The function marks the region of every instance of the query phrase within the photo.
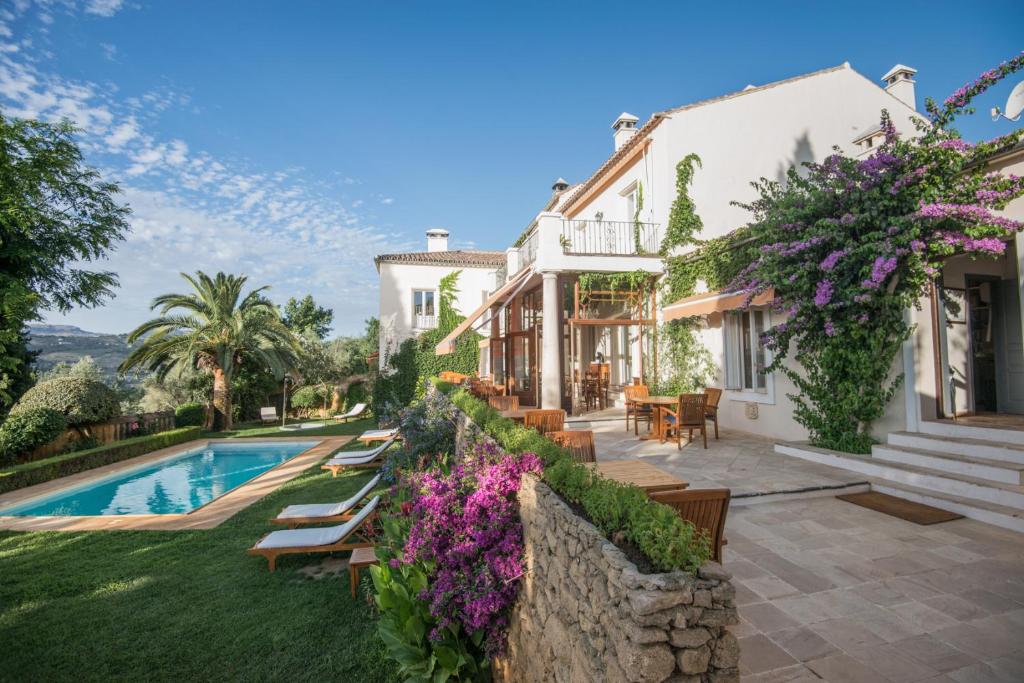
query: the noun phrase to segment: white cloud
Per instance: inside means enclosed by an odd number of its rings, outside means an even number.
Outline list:
[[[390,197],[385,197],[380,200],[381,204],[388,205],[392,204],[394,201],[394,199]]]
[[[100,42],[99,46],[104,55],[105,59],[112,61],[116,59],[117,53],[117,49],[116,45]]]
[[[139,137],[140,133],[137,121],[134,116],[129,116],[124,122],[117,125],[105,139],[111,150],[112,151],[119,151],[129,142]]]
[[[91,14],[103,17],[110,17],[117,13],[123,6],[125,0],[87,0],[85,7],[85,12]]]

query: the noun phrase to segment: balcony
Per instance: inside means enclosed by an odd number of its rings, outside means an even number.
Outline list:
[[[414,315],[414,329],[419,330],[427,330],[437,328],[437,317],[434,315]]]
[[[659,225],[651,223],[639,223],[628,221],[609,221],[562,219],[560,243],[565,254],[585,256],[654,256],[658,254],[661,239]]]

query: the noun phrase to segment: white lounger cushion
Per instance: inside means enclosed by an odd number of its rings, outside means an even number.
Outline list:
[[[366,409],[367,405],[366,403],[358,403],[346,413],[334,416],[334,419],[342,419],[356,416],[363,412]]]
[[[390,447],[397,440],[397,434],[376,448],[369,450],[342,452],[332,457],[327,463],[328,465],[361,464],[365,464],[370,462]]]
[[[356,516],[343,524],[326,527],[305,529],[293,529],[273,531],[256,544],[255,549],[288,548],[297,547],[314,549],[319,546],[333,545],[341,541],[359,527],[374,510],[379,503],[381,497],[375,496]]]
[[[397,427],[392,429],[388,429],[370,430],[363,433],[357,440],[360,440],[370,438],[374,438],[391,437],[397,435],[398,431]]]
[[[288,506],[279,514],[277,518],[329,517],[344,514],[353,508],[377,486],[381,478],[379,474],[369,480],[366,485],[350,498],[340,503],[312,504],[301,504]]]

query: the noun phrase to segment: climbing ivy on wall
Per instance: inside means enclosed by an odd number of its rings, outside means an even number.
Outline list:
[[[643,246],[642,237],[642,225],[640,220],[640,216],[644,205],[643,184],[638,181],[637,186],[636,205],[633,217],[634,229],[634,241],[635,253],[639,255],[647,253]]]
[[[676,164],[676,187],[677,195],[670,211],[667,229],[660,248],[661,255],[667,255],[674,247],[692,244],[704,226],[696,211],[695,205],[689,194],[689,186],[693,178],[695,167],[701,167],[701,161],[698,155],[691,153]]]

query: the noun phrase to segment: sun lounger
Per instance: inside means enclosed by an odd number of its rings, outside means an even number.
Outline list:
[[[398,435],[398,431],[397,427],[392,429],[387,429],[369,430],[360,435],[357,439],[359,441],[367,444],[378,441],[386,441]]]
[[[350,410],[343,414],[336,415],[332,416],[334,420],[343,422],[353,418],[359,417],[367,408],[367,403],[356,403]]]
[[[276,422],[279,418],[275,407],[261,407],[260,411],[261,419],[263,423]]]
[[[370,492],[376,488],[382,476],[378,474],[354,495],[342,502],[317,504],[300,504],[287,506],[271,523],[284,524],[294,529],[297,525],[347,521],[357,514],[352,512],[354,508],[368,496]]]
[[[379,446],[371,450],[343,452],[337,454],[322,465],[320,469],[329,470],[335,478],[339,472],[349,468],[368,468],[380,466],[384,452],[399,438],[396,434]]]
[[[380,497],[376,496],[351,519],[341,524],[327,527],[279,530],[270,532],[246,552],[251,555],[264,557],[268,560],[270,572],[276,570],[276,559],[282,555],[323,553],[350,550],[360,547],[370,547],[374,544],[368,538],[365,527],[369,525],[380,501]]]

